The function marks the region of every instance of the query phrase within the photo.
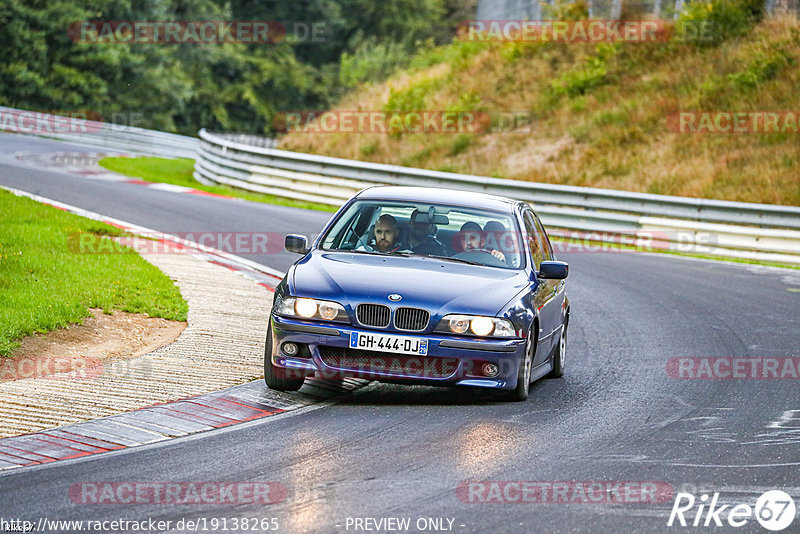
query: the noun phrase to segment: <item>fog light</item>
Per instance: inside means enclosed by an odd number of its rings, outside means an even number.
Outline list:
[[[283,353],[289,356],[293,356],[297,354],[298,350],[298,346],[294,343],[288,342],[283,344],[282,349]]]
[[[495,364],[487,363],[482,366],[482,371],[485,376],[489,377],[493,377],[497,376],[499,372],[499,367]]]

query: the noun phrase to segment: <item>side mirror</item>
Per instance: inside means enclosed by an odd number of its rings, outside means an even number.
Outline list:
[[[302,235],[296,235],[290,234],[285,237],[285,247],[286,251],[301,254],[306,254],[308,251],[308,244],[307,237]]]
[[[567,278],[569,271],[569,267],[566,262],[556,261],[542,261],[537,276],[544,279],[563,279]]]

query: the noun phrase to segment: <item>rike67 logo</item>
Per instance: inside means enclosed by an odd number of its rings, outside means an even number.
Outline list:
[[[782,531],[791,525],[795,519],[796,509],[795,503],[790,495],[780,490],[771,490],[762,494],[757,500],[754,507],[747,503],[727,504],[719,504],[719,493],[714,493],[709,501],[709,494],[704,494],[698,499],[691,493],[680,492],[676,496],[667,526],[718,527],[727,526],[737,528],[745,525],[755,518],[762,527],[771,531]]]

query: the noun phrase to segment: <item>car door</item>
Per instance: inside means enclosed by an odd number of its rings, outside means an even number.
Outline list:
[[[534,303],[538,312],[540,325],[539,346],[534,362],[534,366],[546,360],[550,355],[555,346],[554,335],[560,321],[560,309],[556,298],[557,280],[540,279],[536,277],[538,283],[534,297]],[[546,248],[546,238],[540,229],[541,225],[537,223],[536,217],[532,210],[526,208],[523,215],[532,265],[532,269],[538,273],[541,262],[547,259],[552,259],[552,251]]]
[[[566,280],[548,280],[553,289],[554,310],[556,310],[554,327],[552,339],[554,349],[557,347],[564,323],[566,295],[565,290]],[[553,261],[557,259],[555,256],[551,242],[545,228],[538,216],[534,214],[534,218],[537,226],[537,230],[543,242],[543,257],[544,261]]]

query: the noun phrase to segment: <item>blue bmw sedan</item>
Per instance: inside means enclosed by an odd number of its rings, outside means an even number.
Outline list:
[[[532,382],[544,376],[563,377],[570,306],[564,290],[569,265],[555,259],[550,241],[540,220],[528,204],[501,197],[447,189],[387,186],[364,189],[342,206],[311,245],[305,236],[288,235],[285,244],[287,250],[302,255],[277,287],[266,341],[264,368],[267,387],[282,391],[299,390],[306,376],[367,378],[380,381],[499,389],[508,400],[524,401]]]

